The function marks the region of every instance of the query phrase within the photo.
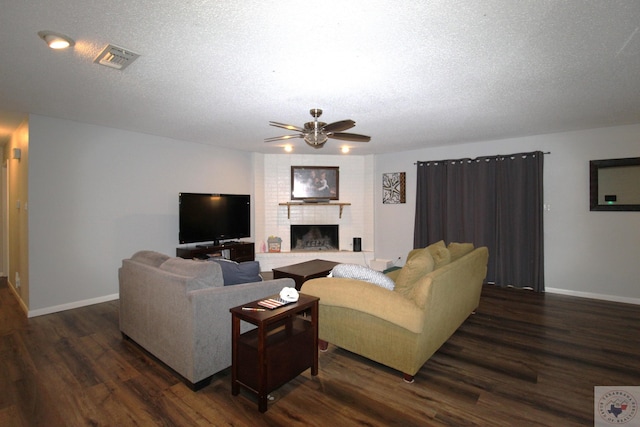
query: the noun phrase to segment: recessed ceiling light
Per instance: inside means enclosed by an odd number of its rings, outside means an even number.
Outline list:
[[[39,37],[43,39],[51,49],[63,49],[69,47],[76,45],[75,44],[74,40],[67,36],[62,34],[50,31],[40,31],[38,33]]]
[[[285,145],[284,148],[285,151],[288,152],[292,152],[293,150],[293,149],[292,145]]]
[[[348,146],[342,146],[341,151],[346,154],[347,153],[351,150],[350,149]]]

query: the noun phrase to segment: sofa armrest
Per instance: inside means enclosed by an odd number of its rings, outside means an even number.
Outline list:
[[[320,298],[320,305],[340,307],[366,313],[404,328],[415,333],[420,333],[423,328],[425,313],[411,301],[399,294],[368,282],[346,278],[319,278],[309,280],[302,285],[301,292],[307,294],[315,296]]]

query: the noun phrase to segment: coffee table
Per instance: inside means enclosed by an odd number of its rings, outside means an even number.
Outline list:
[[[268,393],[288,382],[310,367],[312,376],[318,375],[318,298],[300,293],[298,301],[272,310],[264,309],[255,301],[230,309],[232,316],[232,395],[238,395],[241,387],[257,395],[259,412],[266,412]],[[257,328],[241,334],[241,320],[257,326]]]
[[[296,289],[299,290],[304,282],[313,278],[326,277],[333,268],[340,263],[324,260],[316,259],[313,260],[287,266],[272,269],[274,279],[283,278],[292,278],[295,282]]]

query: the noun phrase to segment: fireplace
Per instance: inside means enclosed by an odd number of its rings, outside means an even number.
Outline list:
[[[338,225],[291,225],[291,251],[339,251]]]

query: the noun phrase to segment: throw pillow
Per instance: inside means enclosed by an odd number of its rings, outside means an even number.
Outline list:
[[[234,285],[238,284],[256,282],[262,281],[262,277],[260,275],[260,266],[258,261],[250,261],[239,263],[233,261],[220,258],[213,258],[209,260],[220,265],[224,281],[224,286]]]
[[[407,262],[413,257],[416,255],[417,255],[425,248],[417,248],[419,249],[414,249],[409,252],[407,256],[406,261]]]
[[[452,242],[447,246],[451,256],[451,262],[452,262],[473,251],[474,247],[473,243],[460,243]]]
[[[395,286],[394,281],[382,273],[361,265],[355,264],[339,264],[333,268],[331,274],[330,272],[331,277],[349,278],[369,282],[389,290],[393,290]]]
[[[431,254],[434,260],[434,270],[440,268],[449,263],[451,258],[448,250],[443,240],[430,245],[426,248]]]
[[[413,286],[416,281],[423,276],[433,271],[435,263],[431,254],[427,248],[415,252],[402,268],[397,276],[395,290],[407,298],[411,299],[413,295]]]

